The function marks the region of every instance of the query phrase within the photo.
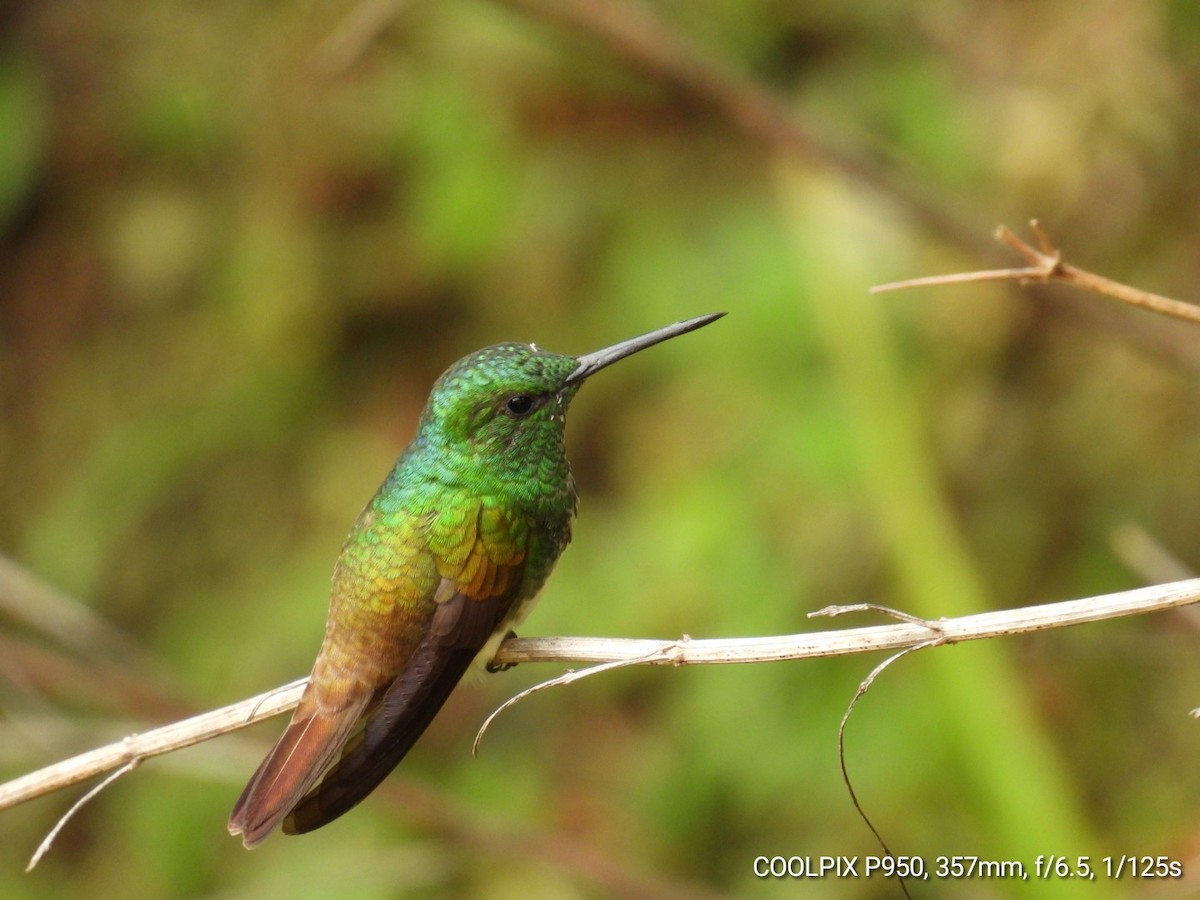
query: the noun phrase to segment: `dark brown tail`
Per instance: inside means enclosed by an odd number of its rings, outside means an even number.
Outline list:
[[[359,803],[395,768],[431,722],[503,616],[508,604],[505,596],[476,600],[459,593],[439,604],[419,644],[401,675],[376,698],[361,733],[347,745],[342,755],[316,788],[301,799],[282,824],[285,834],[307,833],[332,821]]]
[[[476,655],[472,649],[438,660],[439,671],[426,673],[419,681],[400,679],[386,692],[361,733],[346,746],[344,753],[328,772],[319,785],[296,803],[283,822],[284,834],[301,834],[317,829],[339,817],[363,800],[392,772],[426,729]]]
[[[261,843],[284,818],[318,779],[345,742],[366,704],[365,700],[331,714],[314,711],[304,715],[304,703],[273,749],[260,765],[237,801],[229,819],[228,828],[233,835],[241,834],[246,847],[251,848]]]
[[[306,695],[291,724],[250,782],[235,806],[228,827],[233,834],[242,834],[246,847],[256,846],[282,821],[284,833],[297,834],[317,829],[340,816],[364,799],[396,766],[428,726],[487,639],[502,620],[510,600],[508,594],[476,601],[460,593],[439,602],[404,670],[388,685],[373,692],[362,685],[362,695],[335,712],[311,712],[322,707]],[[365,719],[360,733],[350,737],[359,719]]]

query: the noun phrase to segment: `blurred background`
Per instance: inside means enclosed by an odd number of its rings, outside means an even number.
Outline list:
[[[806,613],[831,603],[880,602],[931,618],[1095,595],[1181,577],[1200,564],[1200,331],[1067,289],[975,285],[868,297],[870,285],[902,278],[1020,263],[988,239],[993,227],[1039,217],[1072,263],[1180,299],[1200,299],[1200,7],[1188,2],[895,2],[423,0],[201,4],[62,0],[0,7],[0,555],[0,776],[10,776],[306,675],[322,634],[330,570],[345,532],[410,437],[432,380],[460,355],[508,339],[578,354],[690,315],[728,309],[726,320],[598,375],[574,402],[567,436],[582,499],[574,537],[523,635],[739,637],[876,623],[878,616],[812,622]],[[799,885],[753,877],[755,856],[878,853],[840,778],[835,733],[848,701],[879,656],[765,665],[623,670],[535,696],[499,718],[474,761],[469,743],[489,709],[566,666],[526,665],[463,688],[385,788],[331,828],[246,851],[224,831],[227,812],[283,720],[143,764],[80,811],[34,874],[22,872],[37,843],[85,789],[76,787],[0,813],[0,894],[6,897],[778,896]],[[1200,865],[1197,623],[1179,611],[929,651],[892,666],[859,705],[847,729],[847,764],[864,807],[896,853],[1015,859],[1165,854],[1190,866],[1192,881],[927,882],[919,896],[1186,896]],[[803,885],[820,897],[896,896],[894,883],[831,880]],[[64,595],[52,598],[25,585],[31,575]]]

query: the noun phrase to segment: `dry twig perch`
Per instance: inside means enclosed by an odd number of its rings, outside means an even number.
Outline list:
[[[713,639],[645,640],[557,637],[508,639],[495,656],[496,663],[569,662],[681,665],[768,662],[911,648],[928,642],[951,643],[1025,633],[1181,607],[1200,602],[1200,579],[1191,579],[1108,595],[940,620],[925,626],[918,621],[840,630],[767,637]],[[298,701],[304,685],[303,679],[251,698],[107,745],[0,784],[0,811],[119,768],[211,739],[292,709]],[[830,607],[812,615],[834,615],[855,611],[857,607]]]

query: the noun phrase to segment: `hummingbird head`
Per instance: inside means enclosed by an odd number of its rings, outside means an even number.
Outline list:
[[[575,358],[542,351],[532,344],[506,343],[483,348],[457,361],[437,379],[423,414],[413,449],[427,454],[429,469],[440,481],[490,493],[537,492],[539,488],[567,478],[564,438],[565,413],[579,385],[566,383],[569,375],[578,367]]]
[[[567,378],[578,365],[574,358],[541,351],[533,344],[503,343],[479,350],[454,363],[436,382],[422,418],[421,431],[477,455],[501,457],[528,456],[557,433],[561,438],[566,410],[579,385],[567,383]]]
[[[472,471],[478,479],[490,472],[503,479],[556,479],[566,466],[563,440],[567,408],[584,380],[602,368],[654,344],[709,324],[724,313],[677,323],[577,358],[543,351],[532,344],[506,343],[484,348],[454,363],[436,382],[422,417],[417,442],[443,456],[448,471]]]

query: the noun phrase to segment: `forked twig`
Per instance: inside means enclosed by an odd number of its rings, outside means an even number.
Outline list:
[[[1041,282],[1057,281],[1111,297],[1125,303],[1163,315],[1200,325],[1200,306],[1143,290],[1108,278],[1064,262],[1061,251],[1055,247],[1038,221],[1034,219],[1028,224],[1039,247],[1035,247],[1020,238],[1006,226],[1000,225],[994,234],[995,238],[1021,255],[1030,264],[1025,267],[928,276],[889,283],[869,288],[872,294],[922,287],[994,281]]]

